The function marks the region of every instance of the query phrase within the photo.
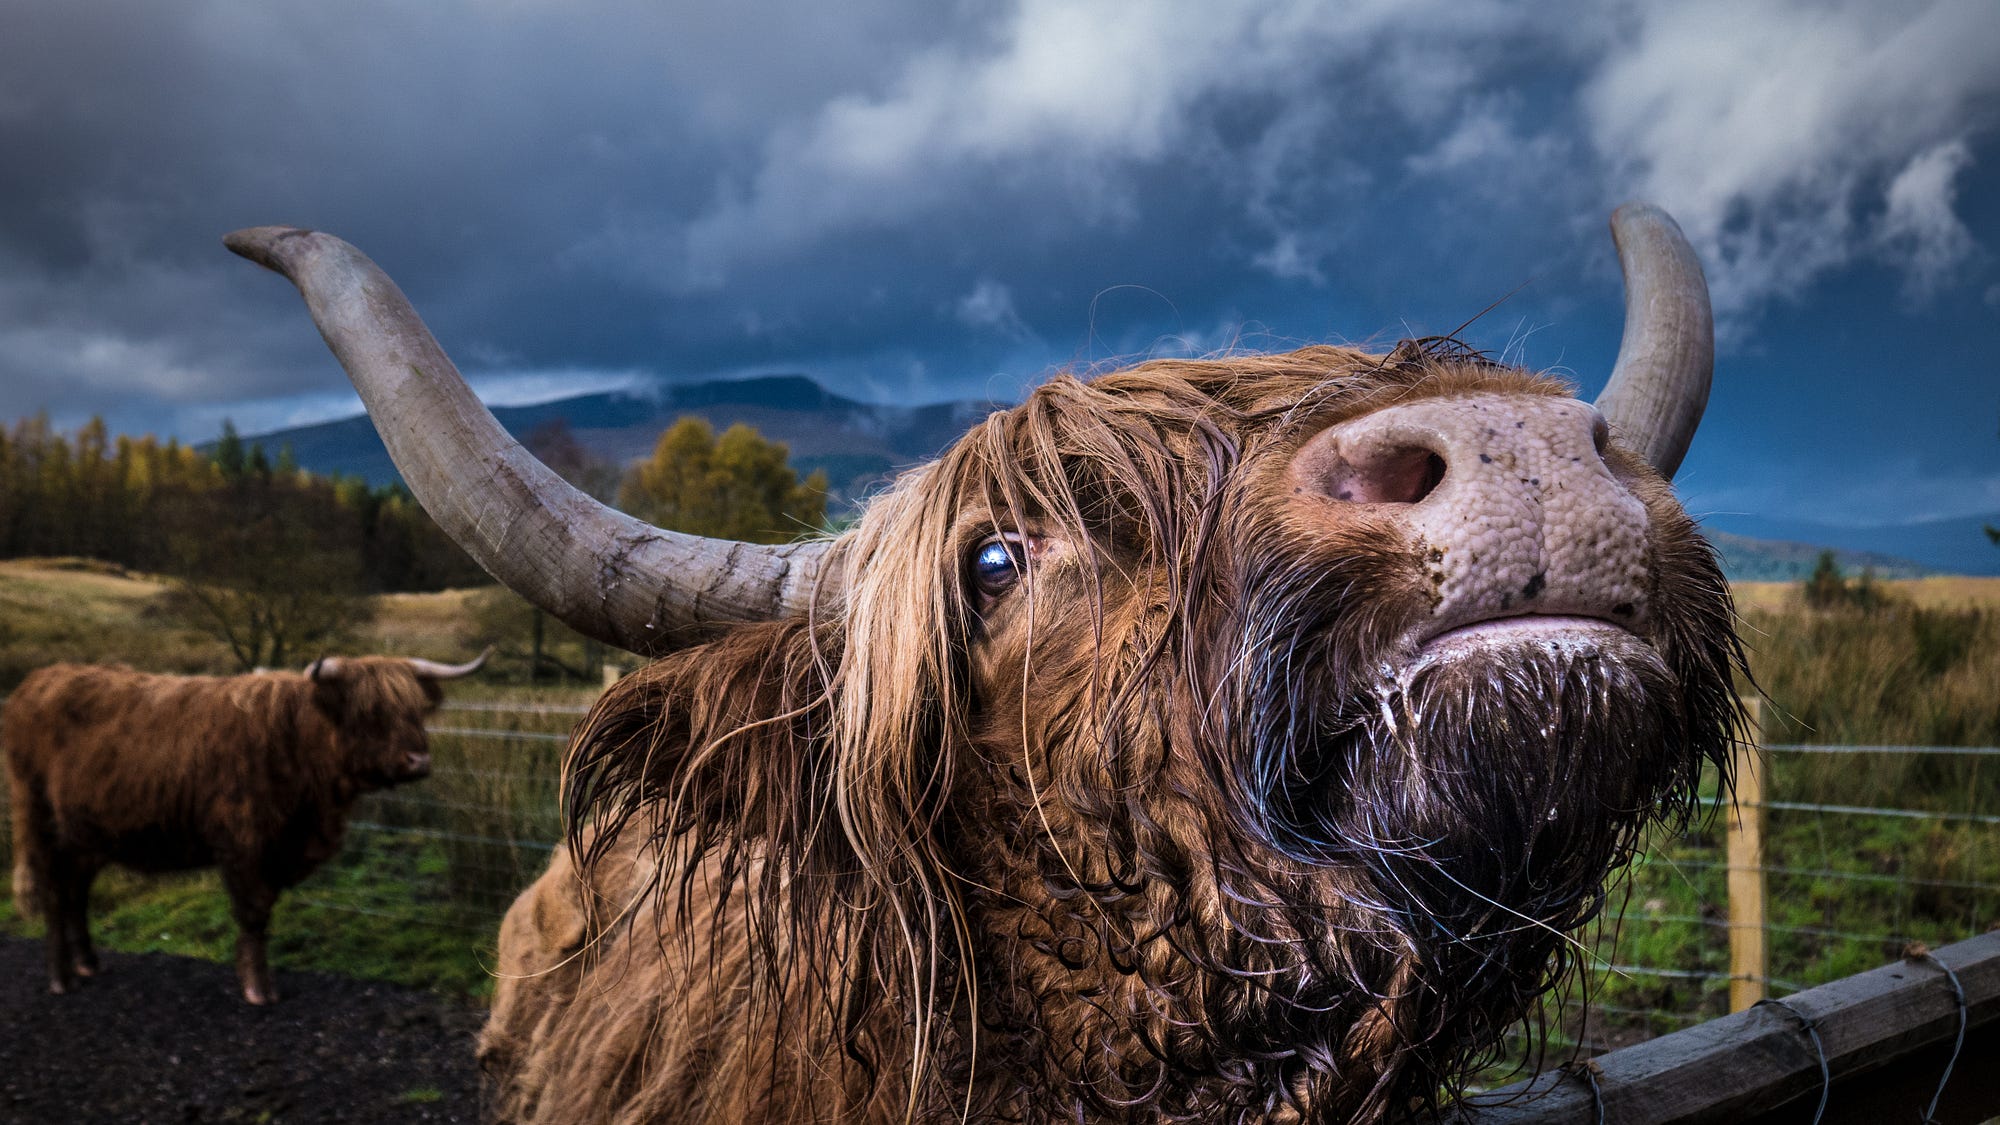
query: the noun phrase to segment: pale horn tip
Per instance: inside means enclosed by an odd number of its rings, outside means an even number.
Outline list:
[[[1714,354],[1713,316],[1707,285],[1697,256],[1677,222],[1661,208],[1641,200],[1618,206],[1609,222],[1626,286],[1624,332],[1614,370],[1596,404],[1619,441],[1646,459],[1662,476],[1671,479],[1682,460],[1702,416],[1711,388]]]
[[[310,236],[316,233],[307,229],[281,225],[241,228],[224,236],[223,243],[233,253],[276,272],[285,273],[283,258],[279,252],[280,245],[290,239]]]
[[[421,678],[441,680],[458,678],[472,674],[480,670],[494,652],[494,646],[488,645],[477,657],[466,663],[454,665],[411,657],[407,662],[414,672]]]
[[[1636,222],[1652,222],[1663,221],[1673,225],[1677,231],[1679,226],[1666,211],[1649,201],[1634,199],[1626,202],[1617,207],[1612,214],[1611,221],[1614,228]]]

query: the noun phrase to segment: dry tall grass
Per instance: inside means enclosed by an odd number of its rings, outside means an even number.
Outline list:
[[[1767,697],[1765,738],[1774,743],[1963,747],[2000,746],[2000,610],[1977,607],[1932,608],[1896,601],[1877,609],[1750,611],[1744,617],[1754,676]],[[2000,763],[1976,757],[1944,755],[1808,755],[1778,763],[1792,800],[1845,804],[1881,804],[1886,797],[1903,806],[1966,813],[2000,813]]]
[[[560,829],[556,797],[563,740],[592,689],[533,690],[478,680],[454,685],[438,728],[487,730],[488,734],[437,733],[433,778],[365,801],[348,849],[280,906],[279,932],[301,942],[287,961],[476,989],[489,963],[483,950],[513,894],[539,872]],[[1754,675],[1769,698],[1767,740],[1780,743],[2000,746],[2000,579],[1929,579],[1878,584],[1889,604],[1873,609],[1808,610],[1793,585],[1753,584],[1737,588]],[[2000,921],[2000,827],[1957,820],[1912,820],[1773,810],[1770,864],[1818,874],[1772,875],[1773,975],[1791,984],[1811,984],[1890,960],[1903,940],[1951,941]],[[0,561],[0,693],[34,667],[57,660],[121,660],[155,670],[226,671],[228,654],[212,639],[174,630],[147,610],[164,586],[144,576],[71,560]],[[1606,962],[1718,974],[1728,972],[1719,843],[1723,813],[1700,830],[1666,842],[1639,867],[1621,919],[1606,926],[1621,939],[1599,949]],[[1774,800],[2000,815],[2000,759],[1942,755],[1775,755]],[[374,650],[459,660],[478,648],[463,592],[381,598],[365,643]],[[1662,1031],[1720,1010],[1723,979],[1606,974],[1597,996],[1633,1010],[1610,1022]],[[210,954],[206,946],[181,945],[185,920],[168,927],[141,909],[164,881],[105,880],[105,926],[117,938],[116,911],[130,909],[129,946]],[[226,951],[228,924],[218,891],[185,892],[215,906],[214,948]],[[522,676],[526,661],[504,652],[495,663]],[[380,930],[380,955],[371,962],[357,954]]]

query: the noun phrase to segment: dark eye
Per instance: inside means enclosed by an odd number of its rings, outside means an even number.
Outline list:
[[[974,583],[979,593],[988,596],[996,596],[1013,587],[1019,580],[1026,567],[1027,547],[1023,540],[1014,537],[998,536],[983,542],[975,549],[971,562]]]

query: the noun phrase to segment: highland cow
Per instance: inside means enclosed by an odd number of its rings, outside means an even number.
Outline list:
[[[496,1002],[480,1046],[505,1121],[1374,1121],[1450,1096],[1571,964],[1569,932],[1591,921],[1646,826],[1689,816],[1703,763],[1723,764],[1736,724],[1730,674],[1740,663],[1727,584],[1667,482],[1690,440],[1708,390],[1713,335],[1700,269],[1670,218],[1639,205],[1613,218],[1627,280],[1627,336],[1610,383],[1593,408],[1553,378],[1498,365],[1450,340],[1406,340],[1384,356],[1325,346],[1266,356],[1152,362],[1087,381],[1061,375],[900,479],[837,538],[778,547],[712,542],[648,527],[595,504],[525,456],[479,405],[391,281],[337,238],[281,227],[238,232],[229,245],[295,281],[420,500],[495,576],[588,634],[661,659],[607,691],[574,736],[567,777],[571,839],[503,923]]]
[[[387,657],[322,658],[302,673],[262,672],[225,678],[147,674],[122,666],[54,665],[29,674],[0,712],[0,745],[4,745],[12,799],[16,906],[45,920],[50,991],[65,994],[99,968],[86,920],[90,886],[103,866],[114,863],[145,873],[219,867],[239,932],[234,960],[244,999],[255,1005],[277,1000],[266,958],[266,930],[278,894],[306,877],[340,848],[355,800],[367,792],[425,778],[431,770],[424,721],[441,699],[440,682],[476,671],[483,657],[461,666]]]

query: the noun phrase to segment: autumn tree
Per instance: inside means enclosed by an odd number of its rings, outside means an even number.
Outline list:
[[[2000,546],[2000,528],[1992,525],[1984,525],[1983,529],[1995,546]]]
[[[660,527],[707,536],[765,543],[785,542],[823,526],[827,480],[818,470],[801,483],[789,464],[787,446],[767,440],[749,426],[736,423],[718,437],[706,420],[691,416],[680,419],[660,436],[652,456],[627,472],[618,493],[618,507]]]
[[[1872,568],[1865,568],[1857,579],[1848,581],[1835,559],[1835,552],[1829,549],[1820,553],[1813,571],[1802,583],[1803,599],[1809,607],[1821,610],[1847,608],[1874,611],[1887,607],[1892,600],[1886,587],[1877,580]]]
[[[502,585],[477,591],[467,602],[476,639],[499,650],[506,657],[524,661],[531,684],[552,673],[556,678],[596,682],[605,657],[604,644],[577,633]],[[526,450],[570,484],[600,501],[611,502],[619,490],[620,476],[616,465],[592,452],[577,439],[565,420],[558,418],[539,425],[522,440]]]
[[[223,418],[221,434],[211,449],[210,458],[226,478],[233,481],[242,478],[249,465],[248,451],[232,420]]]
[[[158,512],[165,525],[174,582],[165,602],[171,614],[225,642],[243,669],[300,664],[342,644],[368,616],[357,513],[344,508],[326,483],[309,488],[288,487],[248,473],[227,487],[162,496]]]
[[[578,440],[565,419],[555,418],[538,426],[523,439],[523,445],[538,460],[576,488],[601,501],[612,502],[620,487],[620,473],[614,464],[592,452]]]

